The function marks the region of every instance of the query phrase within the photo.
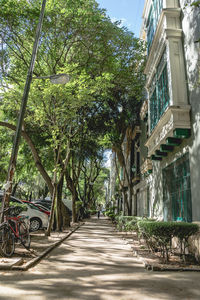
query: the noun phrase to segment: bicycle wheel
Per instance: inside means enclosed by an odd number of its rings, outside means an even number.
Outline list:
[[[13,233],[9,226],[6,224],[4,224],[0,226],[0,254],[3,256],[10,257],[14,253],[15,247],[15,238]]]
[[[22,221],[23,222],[21,222],[18,224],[19,228],[18,226],[19,230],[19,237],[22,245],[27,249],[31,248],[30,247],[30,241],[31,243],[30,236],[29,230],[26,223]]]

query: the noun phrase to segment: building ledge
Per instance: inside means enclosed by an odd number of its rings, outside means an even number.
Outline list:
[[[189,104],[184,106],[169,106],[150,135],[150,136],[145,145],[148,149],[148,155],[150,158],[153,154],[153,158],[158,157],[166,156],[162,152],[165,152],[163,149],[166,148],[166,152],[168,152],[174,148],[172,147],[164,147],[163,145],[171,146],[175,146],[179,144],[170,143],[170,138],[179,139],[190,137],[187,130],[191,128],[190,117],[190,108]],[[182,136],[177,136],[180,135],[182,134]],[[159,153],[160,150],[162,153]]]

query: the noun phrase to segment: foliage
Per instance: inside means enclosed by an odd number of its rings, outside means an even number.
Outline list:
[[[138,228],[138,222],[143,220],[148,221],[155,221],[155,220],[150,218],[146,218],[135,216],[123,216],[122,214],[116,217],[117,224],[117,229],[120,231],[136,231],[138,234],[139,229]]]
[[[14,202],[10,201],[10,207],[9,205],[8,215],[11,216],[18,216],[22,211],[26,211],[28,208],[26,204],[18,203],[19,202]],[[3,203],[0,203],[0,208],[2,204]]]
[[[190,6],[199,8],[200,6],[200,1],[199,0],[197,1],[193,1],[191,4],[191,0],[186,0],[185,6],[184,7]]]
[[[117,207],[114,206],[107,209],[107,210],[103,212],[104,215],[110,218],[113,223],[116,219],[117,217],[117,213],[116,215],[115,211]]]
[[[191,6],[200,7],[200,1],[195,1],[193,2],[192,2]]]
[[[65,85],[52,85],[49,79],[38,79],[32,81],[23,128],[32,144],[29,143],[35,163],[30,158],[30,153],[25,145],[21,144],[20,152],[21,156],[21,164],[17,165],[16,181],[21,181],[29,184],[36,179],[36,166],[53,196],[53,187],[56,189],[66,169],[69,173],[68,179],[73,181],[73,188],[69,191],[74,191],[79,187],[81,200],[86,196],[94,200],[93,193],[99,190],[98,185],[90,186],[89,190],[85,192],[84,174],[90,182],[96,181],[95,175],[99,175],[98,166],[94,164],[96,158],[100,162],[100,153],[105,144],[118,143],[122,138],[126,126],[135,120],[142,94],[144,58],[144,47],[141,41],[124,28],[120,28],[118,23],[112,23],[94,0],[49,0],[47,4],[37,59],[34,70],[34,77],[39,77],[62,73],[69,74],[71,80]],[[8,0],[10,1],[0,0],[1,9],[0,14],[0,38],[1,42],[0,59],[1,86],[0,91],[0,120],[3,127],[6,123],[15,124],[18,114],[33,43],[41,5],[41,0]],[[93,162],[90,169],[98,171],[89,179],[88,172],[84,173],[81,167],[86,161]],[[102,191],[98,193],[98,201],[103,198]],[[123,112],[119,112],[119,106],[123,106]],[[5,165],[6,157],[1,164]],[[30,179],[26,180],[30,171]]]
[[[1,169],[0,176],[0,183],[1,181],[3,186],[3,182],[5,182],[6,181],[8,165],[9,161],[9,155],[11,154],[11,150],[10,145],[12,140],[12,136],[10,132],[7,132],[9,131],[5,129],[1,131],[0,132],[0,145],[1,143],[0,152],[0,171]]]
[[[95,215],[97,212],[97,210],[95,209],[89,209],[88,211],[91,215]]]
[[[173,237],[177,237],[179,239],[181,246],[183,242],[185,243],[187,242],[189,237],[194,234],[198,232],[199,228],[197,224],[194,224],[182,222],[162,222],[140,221],[139,223],[138,221],[138,226],[141,233],[147,244],[151,250],[159,249],[166,261],[170,260],[169,259],[169,250],[171,249],[172,239]],[[182,246],[181,249],[181,255],[185,255],[185,245],[184,247],[184,252],[182,252]]]

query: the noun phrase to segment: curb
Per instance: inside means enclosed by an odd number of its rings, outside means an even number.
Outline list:
[[[151,265],[147,263],[147,261],[140,256],[139,255],[137,251],[132,249],[133,254],[139,259],[145,268],[145,269],[150,270],[150,267]]]
[[[13,259],[11,260],[15,262],[9,262],[5,264],[6,263],[0,263],[0,270],[11,270],[12,267],[21,265],[23,262],[23,258],[16,258],[18,259]]]
[[[170,268],[161,267],[157,265],[155,265],[148,263],[145,259],[140,256],[136,250],[132,250],[134,255],[141,261],[144,266],[145,269],[149,271],[154,271],[165,272],[169,271],[170,272],[200,272],[200,269],[194,268],[186,268],[182,267],[176,268]]]
[[[13,265],[8,269],[11,270],[22,271],[26,271],[34,266],[41,261],[41,259],[45,257],[48,254],[55,248],[61,244],[63,244],[61,243],[73,234],[71,233],[73,233],[80,228],[83,224],[80,224],[74,229],[70,232],[64,237],[60,240],[51,245],[51,246],[41,253],[38,257],[34,258],[25,264],[26,265],[21,266],[17,265]]]
[[[186,268],[163,268],[158,266],[150,265],[148,266],[152,268],[150,270],[155,271],[168,272],[166,271],[173,272],[175,271],[176,272],[200,272],[200,269],[198,269],[192,268],[194,269]]]

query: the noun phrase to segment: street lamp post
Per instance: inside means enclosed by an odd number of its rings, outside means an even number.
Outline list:
[[[10,206],[9,205],[10,195],[12,191],[12,186],[14,174],[16,166],[17,155],[18,153],[19,145],[21,134],[23,121],[26,109],[27,102],[33,73],[35,61],[37,56],[37,52],[38,48],[40,35],[42,28],[42,24],[43,22],[46,3],[46,0],[43,0],[39,20],[37,27],[35,39],[32,53],[31,60],[28,72],[24,89],[24,91],[21,104],[20,111],[17,124],[14,141],[9,166],[7,178],[7,182],[5,186],[5,191],[2,203],[2,207],[1,222],[3,221],[3,213],[4,207]]]
[[[59,73],[61,74],[50,75],[46,76],[34,77],[31,79],[50,79],[50,82],[53,84],[64,84],[68,83],[70,79],[69,75],[64,73]]]

